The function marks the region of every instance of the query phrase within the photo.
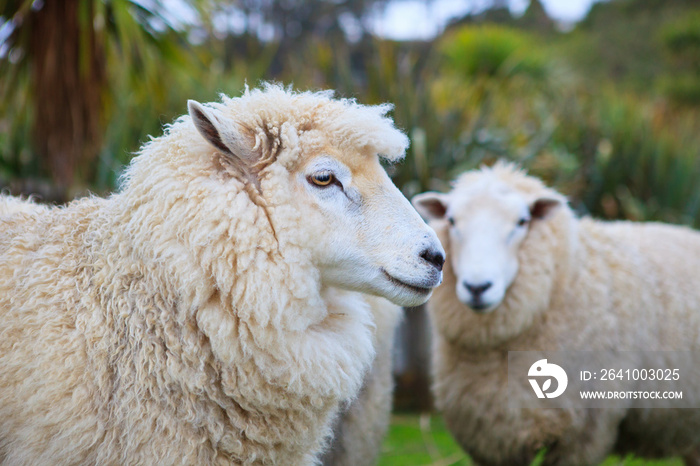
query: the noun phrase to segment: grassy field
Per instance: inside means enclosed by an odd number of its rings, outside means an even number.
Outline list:
[[[389,432],[383,444],[378,466],[466,466],[475,464],[462,451],[452,438],[446,428],[443,420],[439,415],[425,413],[423,414],[397,414],[393,416]],[[622,458],[611,456],[601,466],[682,466],[683,462],[677,459],[659,461],[650,461],[629,457]],[[537,459],[532,465],[538,464]]]

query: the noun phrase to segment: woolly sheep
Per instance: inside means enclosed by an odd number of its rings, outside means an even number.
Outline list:
[[[700,414],[694,409],[534,409],[509,407],[507,383],[508,351],[585,350],[700,350],[700,290],[697,286],[700,234],[687,228],[653,223],[607,222],[575,217],[563,196],[510,164],[498,163],[495,167],[464,173],[449,194],[427,193],[414,197],[414,205],[431,222],[448,254],[443,283],[428,304],[434,329],[433,388],[438,406],[444,411],[448,427],[464,449],[479,463],[491,465],[529,464],[539,450],[546,448],[545,464],[596,465],[613,451],[644,456],[684,455],[694,465],[700,443]],[[695,392],[683,395],[698,397],[700,387],[694,387]]]
[[[205,105],[189,101],[189,113],[143,147],[126,171],[121,191],[105,199],[90,197],[36,214],[3,216],[0,225],[0,456],[6,464],[315,464],[329,434],[338,408],[355,398],[374,356],[373,315],[363,292],[382,296],[401,306],[423,303],[440,280],[444,253],[433,233],[388,178],[377,155],[396,161],[404,152],[408,140],[385,115],[389,106],[366,107],[349,100],[334,100],[329,92],[296,93],[272,84],[235,98]]]
[[[381,444],[389,425],[393,391],[392,354],[396,328],[400,320],[401,308],[384,299],[366,294],[364,298],[369,305],[375,322],[373,343],[376,349],[376,355],[369,371],[365,376],[359,395],[336,419],[334,424],[332,442],[321,458],[321,463],[330,466],[370,466],[375,464],[381,448]],[[45,211],[48,206],[0,194],[0,215],[7,215],[17,213],[36,213]]]

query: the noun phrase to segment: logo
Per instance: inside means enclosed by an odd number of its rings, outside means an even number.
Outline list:
[[[530,368],[528,372],[528,377],[548,377],[540,388],[537,379],[531,378],[528,379],[538,398],[555,398],[564,393],[568,383],[568,377],[563,368],[558,365],[547,362],[547,359],[542,359],[535,362]],[[556,390],[549,392],[552,382],[553,377],[557,382]]]

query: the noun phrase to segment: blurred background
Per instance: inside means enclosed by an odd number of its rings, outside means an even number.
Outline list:
[[[692,0],[360,0],[3,0],[0,4],[0,189],[16,194],[35,194],[43,202],[62,203],[89,192],[104,194],[117,188],[119,175],[141,144],[186,111],[186,100],[214,101],[221,92],[234,96],[265,79],[279,81],[301,90],[334,88],[341,97],[355,97],[361,103],[393,102],[395,121],[412,139],[406,161],[386,168],[407,197],[426,190],[448,191],[449,181],[462,171],[503,158],[517,161],[568,196],[577,212],[609,219],[654,220],[700,226],[700,1]],[[381,464],[470,464],[445,434],[440,418],[430,414],[428,321],[422,309],[407,310],[395,357],[397,382],[396,415]]]

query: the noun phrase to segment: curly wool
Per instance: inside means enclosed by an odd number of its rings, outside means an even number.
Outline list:
[[[322,464],[329,466],[372,466],[376,463],[381,449],[381,445],[389,426],[392,404],[392,398],[394,385],[392,360],[395,335],[402,313],[399,307],[382,298],[368,297],[376,321],[375,342],[377,354],[370,370],[366,376],[361,390],[357,398],[339,416],[334,427],[334,437],[330,447],[321,458]]]
[[[700,441],[700,417],[695,410],[653,409],[520,409],[508,404],[507,379],[508,351],[583,350],[700,350],[700,289],[696,286],[697,264],[688,258],[700,257],[700,234],[687,228],[653,223],[607,222],[577,218],[565,204],[544,220],[534,221],[518,253],[520,268],[501,305],[490,314],[476,314],[459,302],[455,294],[456,279],[451,264],[444,265],[444,282],[435,292],[429,306],[434,327],[433,388],[438,406],[444,411],[448,427],[464,449],[481,465],[529,464],[540,449],[547,449],[546,464],[577,465],[597,464],[613,451],[653,457],[684,455],[688,458],[697,458]],[[502,182],[529,198],[562,196],[511,165],[499,164],[492,168],[466,173],[457,180],[452,197],[483,184]],[[431,222],[448,254],[450,249],[447,221]]]
[[[4,318],[0,334],[0,456],[6,464],[314,464],[340,405],[355,399],[374,356],[372,313],[364,295],[323,287],[306,246],[313,240],[298,231],[304,215],[295,207],[288,174],[300,164],[304,154],[328,139],[337,146],[397,158],[403,154],[408,140],[385,115],[387,106],[363,107],[350,100],[333,100],[330,93],[294,93],[273,84],[216,105],[252,133],[262,154],[258,193],[239,180],[216,151],[199,136],[187,115],[171,125],[165,135],[148,142],[127,169],[120,192],[105,199],[87,198],[32,214],[0,216],[0,312]]]
[[[49,207],[35,203],[33,198],[25,199],[19,198],[0,193],[0,216],[7,216],[18,213],[24,213],[28,214],[40,212],[47,210]]]

